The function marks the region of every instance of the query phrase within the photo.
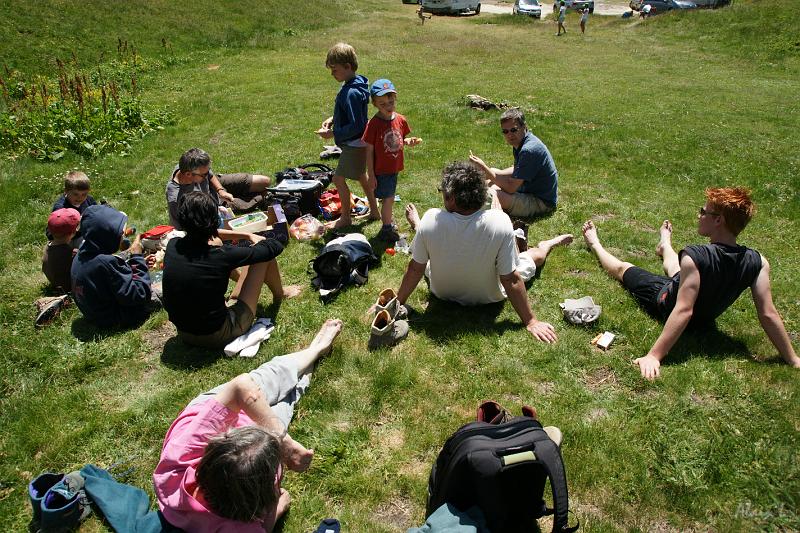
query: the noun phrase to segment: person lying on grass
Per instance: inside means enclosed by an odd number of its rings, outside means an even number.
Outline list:
[[[155,493],[164,518],[172,525],[190,532],[211,532],[222,531],[255,532],[272,531],[276,521],[288,508],[290,501],[289,493],[281,487],[284,465],[293,471],[304,472],[310,465],[315,452],[292,439],[287,432],[295,404],[310,384],[310,374],[316,361],[330,352],[334,340],[342,329],[341,319],[326,320],[307,349],[277,357],[248,373],[242,374],[192,400],[172,424],[165,437],[160,460],[153,474]]]
[[[599,240],[596,227],[591,220],[583,224],[583,234],[587,245],[598,258],[602,267],[625,287],[649,314],[666,321],[663,331],[647,354],[635,360],[644,378],[651,380],[660,376],[660,364],[689,324],[701,326],[712,322],[733,303],[746,288],[750,287],[760,323],[772,343],[786,362],[796,368],[800,368],[800,361],[793,348],[783,322],[773,303],[769,275],[770,266],[765,257],[756,251],[737,244],[737,237],[749,222],[755,210],[749,190],[742,188],[709,188],[705,190],[706,202],[699,210],[698,234],[709,238],[709,244],[687,246],[678,253],[671,247],[672,225],[667,219],[661,227],[659,243],[656,250],[663,260],[664,276],[653,274],[631,264],[620,260],[605,250]]]
[[[560,235],[521,252],[516,245],[511,219],[500,209],[484,209],[488,196],[488,187],[479,169],[468,162],[454,162],[444,169],[440,187],[443,197],[444,209],[429,209],[420,220],[414,204],[407,205],[406,214],[409,223],[417,232],[411,246],[412,256],[397,293],[398,302],[403,305],[425,274],[430,279],[430,290],[436,297],[464,305],[479,305],[503,301],[508,298],[528,331],[538,340],[548,343],[556,342],[557,336],[551,324],[537,320],[530,306],[525,285],[543,263],[553,247],[572,243],[572,234]]]
[[[237,246],[222,243],[219,237],[217,204],[211,196],[202,192],[189,192],[181,197],[177,215],[187,236],[170,240],[166,248],[162,281],[164,305],[182,340],[188,344],[210,348],[221,348],[250,329],[253,324],[262,287],[266,283],[272,294],[274,303],[298,294],[301,288],[294,286],[283,286],[276,258],[283,250],[283,245],[275,239],[268,239],[256,234],[227,231],[226,236],[250,242],[250,246]],[[230,275],[237,267],[242,267],[235,287],[226,302],[225,296]]]

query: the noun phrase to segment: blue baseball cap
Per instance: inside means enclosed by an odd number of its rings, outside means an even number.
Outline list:
[[[372,96],[380,96],[384,95],[388,93],[397,93],[395,87],[391,81],[387,79],[379,79],[372,84],[370,92]]]

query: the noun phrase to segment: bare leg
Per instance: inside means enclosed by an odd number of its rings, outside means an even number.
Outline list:
[[[343,322],[338,319],[328,319],[322,326],[308,347],[300,351],[286,355],[294,360],[293,361],[298,369],[298,375],[302,375],[310,371],[317,360],[322,356],[327,355],[331,351],[333,342],[343,328]]]
[[[393,211],[394,197],[388,197],[383,199],[381,209],[381,220],[383,225],[388,225],[393,223]]]
[[[662,257],[663,265],[664,270],[667,276],[671,277],[680,271],[679,258],[672,245],[671,239],[673,228],[670,220],[665,220],[660,229],[660,240],[656,248],[656,253]]]
[[[249,190],[253,192],[259,193],[265,191],[270,184],[271,180],[268,176],[260,175],[252,175],[252,181]]]
[[[585,223],[582,228],[583,234],[587,245],[595,254],[606,272],[617,280],[621,282],[624,274],[627,269],[634,266],[630,263],[622,261],[606,251],[600,243],[594,223],[590,220]]]
[[[333,177],[333,182],[339,195],[341,203],[341,217],[333,223],[325,226],[329,229],[339,229],[351,225],[351,209],[350,190],[344,177],[337,175]]]
[[[415,232],[420,222],[420,218],[417,209],[413,203],[408,203],[405,208],[405,216],[412,230]]]
[[[491,186],[488,190],[490,197],[490,209],[497,209],[502,210],[503,208],[500,201],[498,197],[498,193],[499,189],[495,186]]]
[[[255,315],[267,266],[267,263],[260,263],[242,267],[242,271],[235,287],[228,300],[236,300],[243,301],[251,311]]]
[[[369,180],[368,175],[365,173],[358,178],[361,185],[367,198],[370,210],[368,220],[376,220],[380,219],[380,213],[375,194],[375,189],[376,183]]]
[[[557,246],[567,245],[573,242],[573,234],[562,234],[551,239],[539,242],[536,247],[530,248],[520,254],[520,255],[525,254],[529,256],[537,267],[541,267],[552,249]]]
[[[273,302],[279,302],[284,298],[288,299],[299,295],[302,291],[302,287],[298,285],[292,285],[283,287],[280,273],[277,261],[273,259],[265,263],[267,266],[262,282],[268,286],[273,296]]]
[[[512,205],[513,195],[505,192],[499,189],[495,189],[495,193],[498,201],[502,210],[508,212]]]

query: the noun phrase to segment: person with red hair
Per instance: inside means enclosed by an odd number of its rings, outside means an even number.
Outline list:
[[[709,244],[687,246],[678,253],[671,247],[672,224],[666,219],[660,229],[660,241],[655,251],[662,257],[665,276],[653,274],[630,263],[622,261],[605,250],[600,242],[594,223],[590,220],[583,225],[583,234],[587,245],[597,257],[606,272],[621,283],[648,313],[665,321],[663,331],[647,354],[635,360],[644,378],[652,380],[660,376],[660,363],[690,323],[701,326],[712,322],[733,303],[746,288],[750,288],[761,326],[787,364],[800,369],[800,360],[794,350],[781,317],[773,304],[769,274],[770,267],[765,257],[755,250],[737,244],[737,237],[753,216],[755,209],[748,188],[709,188],[705,190],[706,203],[698,212],[698,233],[710,240]]]

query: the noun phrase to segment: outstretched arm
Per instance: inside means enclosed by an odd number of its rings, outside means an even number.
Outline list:
[[[523,280],[515,270],[509,274],[499,276],[501,284],[505,290],[509,300],[528,331],[536,338],[542,342],[553,343],[557,341],[557,337],[554,329],[551,324],[537,320],[530,306],[526,289]]]
[[[505,192],[511,194],[515,193],[524,181],[513,177],[513,166],[505,169],[499,169],[488,166],[482,159],[470,152],[469,160],[481,170],[485,174],[486,178]]]
[[[398,302],[404,306],[408,298],[415,289],[422,278],[424,274],[426,265],[411,259],[402,280],[397,296]]]
[[[281,445],[283,460],[290,469],[300,472],[305,471],[309,466],[313,457],[313,450],[308,450],[291,438],[283,424],[270,407],[262,391],[248,374],[241,374],[225,384],[215,397],[216,400],[230,410],[235,412],[244,411],[256,424],[273,432],[281,439]]]
[[[793,348],[782,319],[775,307],[772,298],[769,274],[770,266],[766,259],[762,255],[762,267],[755,281],[751,287],[752,296],[755,304],[759,320],[762,327],[770,340],[785,361],[790,365],[796,368],[800,368],[800,361]]]
[[[688,255],[684,255],[680,262],[680,281],[675,308],[670,314],[660,335],[646,356],[637,359],[633,362],[638,364],[643,377],[651,380],[660,376],[660,363],[677,341],[689,323],[693,314],[693,308],[699,292],[700,284],[700,275],[694,262]]]

